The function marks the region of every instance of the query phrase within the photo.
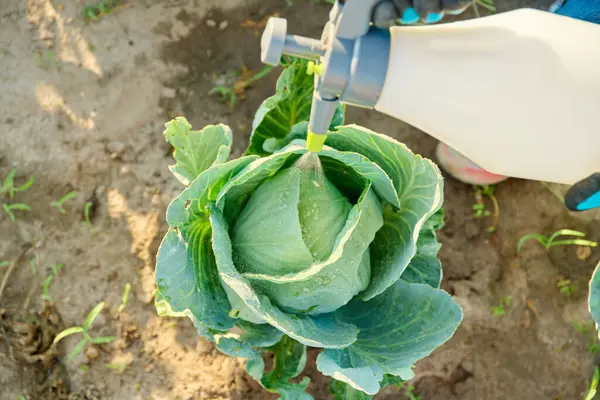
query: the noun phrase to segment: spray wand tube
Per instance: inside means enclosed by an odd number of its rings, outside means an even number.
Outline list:
[[[279,18],[270,18],[261,39],[261,59],[265,64],[278,65],[283,54],[311,60],[307,72],[315,75],[315,88],[313,96],[307,141],[307,149],[312,152],[319,152],[322,148],[339,102],[361,107],[373,108],[380,96],[386,76],[390,49],[390,30],[371,27],[370,22],[371,11],[379,0],[347,0],[343,3],[337,1],[332,9],[320,40],[287,34],[287,20]]]

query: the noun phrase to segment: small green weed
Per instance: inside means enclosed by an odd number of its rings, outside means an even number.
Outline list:
[[[227,103],[232,108],[237,102],[239,98],[244,98],[246,89],[253,83],[267,76],[273,68],[272,66],[264,66],[260,71],[255,74],[250,71],[245,65],[242,65],[241,71],[238,75],[238,79],[231,85],[217,85],[209,91],[209,95],[215,94],[219,94],[223,102]]]
[[[422,400],[422,396],[419,394],[415,394],[414,392],[415,388],[414,385],[406,385],[408,386],[404,386],[405,394],[408,398],[410,400]]]
[[[478,218],[482,217],[486,217],[491,215],[490,211],[485,209],[485,204],[484,204],[477,203],[472,205],[472,209],[474,210],[474,216]]]
[[[131,285],[130,283],[126,283],[123,294],[121,303],[118,309],[119,312],[122,312],[126,306],[129,296],[131,289]]]
[[[52,201],[50,204],[51,206],[56,208],[61,214],[65,214],[66,210],[64,209],[63,204],[67,201],[77,197],[78,193],[77,191],[73,191],[66,194],[58,200],[56,201]]]
[[[577,286],[572,283],[569,279],[565,279],[558,281],[556,285],[559,290],[559,292],[568,297],[569,297],[576,293],[578,290]]]
[[[502,298],[501,297],[500,302],[497,306],[491,307],[492,315],[497,316],[501,316],[505,315],[505,307],[509,306],[511,302],[511,296],[506,296]]]
[[[92,201],[87,201],[84,207],[84,217],[85,223],[91,230],[93,227],[91,221],[91,215],[90,217],[92,206],[93,208],[94,204]]]
[[[573,322],[573,326],[579,333],[584,334],[589,334],[593,328],[588,322],[580,321],[575,321],[577,322]]]
[[[128,366],[127,364],[111,363],[106,363],[108,364],[104,364],[104,366],[105,368],[115,370],[117,373],[122,374]]]
[[[492,0],[474,0],[472,4],[473,9],[476,16],[478,18],[481,16],[479,10],[479,6],[483,7],[488,10],[488,12],[492,13],[496,12],[496,8],[494,5],[494,1]]]
[[[87,316],[83,326],[76,326],[68,328],[59,333],[54,339],[53,344],[57,343],[64,338],[74,334],[81,333],[83,337],[77,345],[72,350],[68,357],[71,362],[77,355],[85,349],[88,344],[104,344],[111,343],[116,338],[113,336],[105,336],[93,337],[89,334],[89,330],[92,324],[104,307],[104,302],[101,302],[93,308]]]
[[[594,369],[594,371],[591,383],[587,394],[584,400],[592,400],[595,396],[597,392],[597,388],[600,381],[600,371],[597,365]]]
[[[573,327],[580,333],[589,337],[590,341],[588,346],[588,350],[592,355],[600,351],[600,343],[598,343],[598,337],[595,330],[594,323],[581,321],[582,322],[574,322]]]
[[[585,233],[568,229],[560,229],[549,237],[544,236],[540,234],[529,234],[522,237],[520,239],[517,246],[517,253],[519,253],[524,243],[529,240],[537,240],[547,251],[552,247],[564,245],[574,245],[592,247],[597,247],[597,242],[581,239],[573,239],[555,240],[561,236],[586,237]]]
[[[11,263],[12,262],[6,260],[4,261],[0,261],[0,268],[9,266]]]
[[[61,70],[61,65],[57,58],[52,50],[48,49],[39,49],[35,54],[36,61],[40,68],[47,70],[51,69],[52,66],[57,70]]]
[[[494,185],[475,186],[475,197],[476,203],[471,206],[474,211],[474,217],[479,218],[493,216],[492,224],[486,230],[491,233],[495,231],[499,222],[500,210],[498,201],[495,195],[496,186]],[[484,199],[485,197],[489,198],[493,205],[493,213],[486,209]]]
[[[82,16],[85,22],[88,23],[91,21],[97,22],[103,17],[109,14],[117,8],[121,6],[122,2],[119,0],[100,0],[99,2],[93,5],[89,5],[83,8],[82,12]]]
[[[38,270],[37,269],[37,263],[38,261],[36,256],[34,255],[33,254],[29,261],[30,267],[31,270],[33,275],[37,275]]]
[[[2,203],[2,207],[4,211],[12,222],[16,222],[16,217],[13,212],[13,210],[30,211],[31,211],[31,207],[25,204],[18,203],[12,204]]]
[[[24,184],[19,186],[15,186],[14,181],[14,177],[18,168],[14,167],[9,173],[6,177],[0,190],[3,195],[10,200],[12,200],[17,192],[23,192],[30,188],[33,184],[35,180],[32,175]]]
[[[51,267],[51,271],[44,281],[42,288],[43,292],[42,296],[45,301],[52,302],[53,300],[49,294],[49,290],[50,286],[54,280],[58,278],[58,274],[60,270],[64,267],[64,264],[57,264],[52,266]]]
[[[14,177],[18,168],[14,167],[6,176],[0,189],[0,193],[3,197],[2,208],[4,212],[12,222],[16,222],[16,217],[13,211],[17,210],[24,211],[31,211],[31,209],[28,205],[21,203],[12,203],[6,202],[13,200],[16,193],[25,191],[33,185],[34,181],[34,177],[32,176],[22,185],[16,186],[14,182]]]

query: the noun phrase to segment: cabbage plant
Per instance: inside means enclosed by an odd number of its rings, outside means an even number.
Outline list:
[[[321,349],[316,361],[318,370],[333,378],[330,387],[338,398],[370,398],[387,384],[395,384],[413,377],[412,366],[451,337],[462,319],[461,309],[446,292],[439,289],[442,274],[435,231],[442,226],[443,178],[434,163],[411,152],[406,146],[390,138],[356,125],[343,125],[343,109],[339,108],[323,150],[317,154],[306,151],[305,142],[313,80],[305,74],[306,63],[296,60],[286,66],[277,84],[277,93],[262,104],[255,117],[247,154],[229,161],[232,139],[231,129],[222,123],[194,130],[183,116],[166,123],[165,136],[175,149],[172,172],[186,187],[167,209],[168,230],[158,250],[156,272],[157,285],[156,304],[160,315],[189,316],[201,335],[215,343],[217,348],[228,355],[246,358],[246,371],[267,390],[281,395],[282,399],[313,399],[305,391],[310,379],[296,379],[305,368],[308,346]],[[263,356],[265,352],[274,354],[273,368],[266,372]]]

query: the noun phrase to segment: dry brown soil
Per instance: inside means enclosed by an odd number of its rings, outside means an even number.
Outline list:
[[[276,12],[289,19],[289,28],[300,34],[317,36],[327,16],[327,5],[298,0],[289,5],[283,0],[143,0],[128,2],[97,22],[85,23],[81,15],[85,3],[71,0],[0,0],[0,178],[17,166],[16,183],[35,175],[35,184],[13,200],[31,206],[31,212],[16,211],[16,223],[0,215],[0,261],[13,260],[14,265],[0,267],[7,284],[0,298],[0,399],[199,399],[274,399],[244,374],[243,360],[226,357],[199,336],[187,320],[157,318],[152,301],[155,252],[166,227],[164,213],[169,200],[182,188],[166,168],[173,160],[161,134],[164,121],[182,113],[197,127],[224,121],[235,131],[235,156],[245,148],[254,111],[273,91],[277,72],[254,84],[233,109],[207,93],[219,82],[229,82],[243,64],[253,71],[259,70],[259,29],[246,26]],[[517,258],[516,243],[521,235],[570,228],[586,232],[591,239],[599,239],[598,215],[568,213],[556,197],[538,182],[511,180],[498,186],[496,194],[501,212],[496,232],[487,233],[492,218],[473,218],[472,205],[477,201],[472,188],[448,178],[445,187],[446,226],[441,233],[444,286],[464,308],[465,319],[454,338],[417,366],[416,391],[426,400],[582,399],[596,360],[588,350],[592,335],[578,332],[573,324],[590,322],[586,305],[587,281],[600,254],[595,249],[586,260],[578,260],[575,247],[557,247],[548,252],[530,242]],[[352,109],[347,120],[397,138],[419,153],[432,158],[436,142],[413,127],[370,111]],[[75,336],[65,339],[55,350],[49,343],[60,329],[82,323],[89,311],[102,300],[107,305],[92,327],[92,334],[117,336],[113,343],[88,349],[70,362],[66,358],[79,339]],[[310,391],[318,399],[327,399],[326,379],[309,363]],[[55,264],[65,264],[48,290],[53,305],[44,307],[41,285]],[[65,204],[66,214],[61,214],[49,204],[72,190],[79,195]],[[580,289],[570,297],[560,294],[555,283],[566,278]],[[377,399],[405,399],[404,391],[388,387]],[[82,222],[82,211],[87,201],[92,201],[92,229]],[[505,295],[511,298],[503,316],[494,316],[491,311]],[[132,284],[132,293],[123,312],[117,310],[126,283]],[[501,11],[532,3],[498,0]],[[545,8],[550,1],[539,1],[532,5]]]

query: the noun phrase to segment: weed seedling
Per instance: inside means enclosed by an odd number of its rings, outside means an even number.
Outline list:
[[[57,343],[64,338],[74,334],[81,333],[83,337],[77,345],[72,350],[68,357],[71,362],[77,355],[85,349],[88,344],[105,344],[110,343],[116,338],[113,336],[103,336],[93,337],[89,334],[89,330],[92,324],[104,307],[104,302],[101,302],[93,308],[87,316],[83,326],[76,326],[68,328],[60,332],[54,339],[53,344]]]
[[[16,222],[16,218],[12,210],[31,211],[31,209],[28,205],[16,203],[17,204],[10,204],[4,203],[3,202],[2,207],[4,211],[12,222]]]
[[[104,364],[104,366],[105,368],[114,370],[118,373],[121,374],[124,372],[128,365],[126,364],[110,363],[106,363],[108,364]]]
[[[57,70],[61,70],[61,66],[55,55],[53,51],[49,49],[44,49],[36,51],[36,61],[40,67],[45,70],[49,70],[52,66]]]
[[[30,263],[30,268],[32,272],[33,275],[37,275],[37,257],[34,255],[33,255],[30,260],[29,265]]]
[[[263,78],[269,74],[273,68],[272,66],[264,66],[260,71],[255,74],[250,71],[245,65],[242,65],[242,69],[237,80],[230,86],[226,85],[217,85],[210,90],[209,95],[218,94],[221,96],[221,100],[227,103],[232,108],[237,102],[238,98],[244,98],[246,89],[253,83]]]
[[[590,333],[591,329],[593,329],[593,327],[590,328],[589,323],[582,321],[575,321],[577,322],[573,322],[573,327],[580,333],[586,335]]]
[[[66,210],[64,209],[63,204],[67,201],[76,197],[77,197],[78,193],[77,191],[73,191],[68,193],[56,201],[52,201],[50,204],[51,206],[56,208],[61,214],[65,214]]]
[[[522,247],[525,242],[532,239],[537,241],[547,250],[554,246],[569,245],[574,245],[592,247],[597,247],[597,242],[581,239],[575,239],[578,237],[585,237],[585,233],[568,229],[560,229],[549,237],[544,236],[540,234],[529,234],[520,238],[517,248],[517,253],[519,253]],[[566,236],[577,237],[574,239],[555,240],[561,236]]]
[[[101,0],[96,4],[87,6],[83,8],[82,12],[82,16],[85,22],[87,23],[91,21],[95,22],[100,20],[104,16],[108,15],[117,8],[122,5],[121,0]]]
[[[499,305],[492,307],[491,306],[492,315],[497,316],[501,316],[505,315],[505,307],[509,306],[511,301],[511,296],[506,296],[502,298],[501,297]]]
[[[118,309],[119,312],[122,312],[126,306],[131,289],[131,287],[130,283],[127,283],[125,286],[123,294],[121,303]]]
[[[474,0],[472,4],[474,12],[477,18],[481,17],[480,16],[479,8],[477,7],[481,6],[488,10],[491,13],[495,13],[496,9],[494,5],[493,0]]]
[[[11,263],[12,262],[6,260],[4,261],[0,261],[0,268],[9,266]]]
[[[91,230],[93,227],[91,221],[90,211],[94,204],[92,201],[87,201],[84,207],[84,217],[85,223]]]
[[[14,186],[14,177],[16,173],[16,167],[14,167],[9,173],[6,177],[1,188],[0,189],[0,193],[2,193],[6,199],[12,200],[17,192],[24,192],[32,186],[34,182],[34,176],[30,177],[27,182],[20,186]]]
[[[594,328],[594,324],[587,322],[574,322],[573,325],[576,330],[580,333],[584,335],[589,336],[590,340],[588,347],[588,351],[592,354],[594,354],[600,351],[600,345],[598,342],[598,337]]]
[[[558,281],[556,285],[559,290],[559,292],[568,297],[569,297],[577,292],[578,290],[577,286],[573,284],[570,280],[566,279]]]
[[[487,231],[491,233],[495,231],[498,225],[500,212],[499,208],[499,204],[495,195],[496,185],[485,185],[483,186],[476,186],[475,191],[475,197],[476,203],[471,206],[474,211],[474,217],[478,218],[491,216],[492,214],[493,218],[492,224],[488,226]],[[485,208],[484,196],[490,199],[493,205],[494,210],[493,214]]]
[[[595,396],[597,392],[598,383],[600,382],[600,371],[597,365],[594,369],[593,377],[587,394],[584,400],[592,400]]]
[[[2,209],[12,222],[17,221],[13,210],[27,211],[31,211],[31,209],[28,205],[20,203],[9,203],[6,201],[12,201],[17,192],[24,192],[32,186],[34,182],[34,176],[30,177],[27,182],[19,186],[15,186],[14,181],[14,177],[16,173],[16,166],[7,175],[0,189],[0,193],[3,198],[2,205]]]
[[[407,385],[409,386],[405,386],[405,393],[409,400],[422,400],[422,396],[419,394],[415,394],[414,392],[415,388],[414,385]]]
[[[64,266],[64,264],[58,264],[51,266],[51,272],[46,278],[43,283],[43,293],[42,295],[43,299],[49,302],[53,301],[50,295],[49,294],[49,290],[51,283],[52,285],[53,280],[58,278],[58,273]]]

